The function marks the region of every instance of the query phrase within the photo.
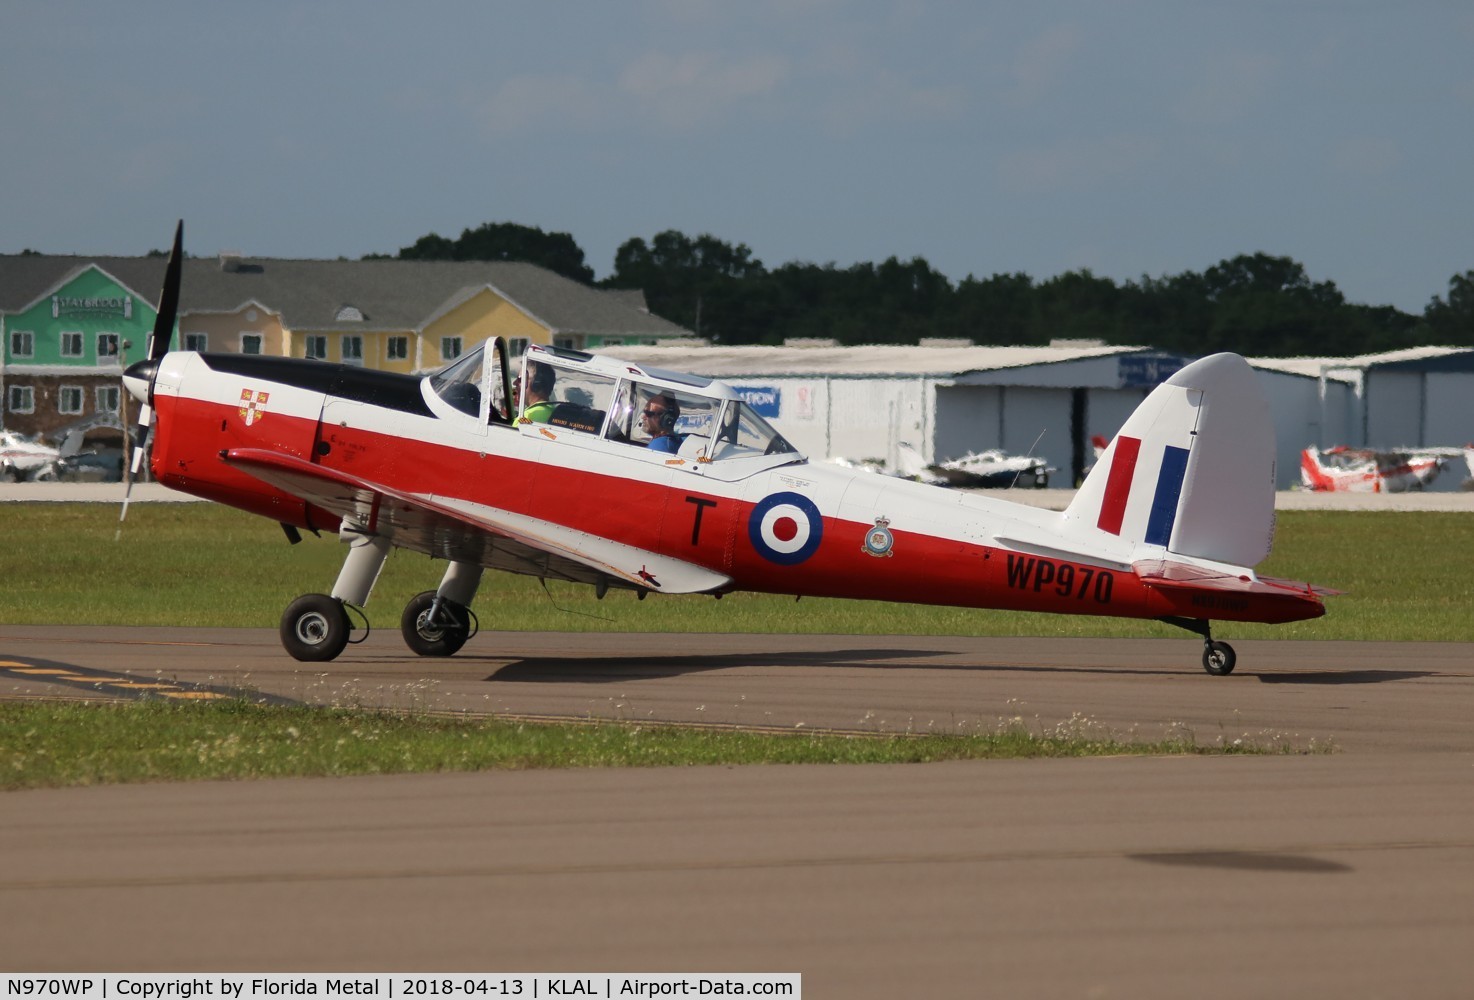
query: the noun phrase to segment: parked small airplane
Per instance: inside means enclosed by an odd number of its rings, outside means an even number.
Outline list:
[[[49,480],[58,478],[70,463],[81,456],[82,435],[69,435],[60,448],[53,447],[33,438],[28,438],[12,431],[0,430],[0,473],[16,482],[31,480]]]
[[[1048,487],[1050,473],[1055,471],[1044,459],[1026,456],[1011,456],[998,449],[970,453],[959,458],[933,464],[928,463],[910,443],[900,442],[898,446],[900,475],[931,485],[970,488]]]
[[[1316,491],[1355,492],[1400,492],[1421,490],[1435,480],[1451,458],[1461,455],[1460,449],[1380,450],[1336,446],[1322,451],[1313,446],[1303,450],[1301,456],[1301,482],[1304,489]]]
[[[452,655],[474,631],[471,604],[486,568],[591,584],[601,599],[611,589],[663,594],[762,592],[1153,619],[1187,628],[1203,637],[1202,665],[1212,675],[1232,672],[1236,653],[1211,635],[1211,621],[1288,622],[1321,616],[1323,589],[1257,576],[1252,568],[1269,553],[1273,528],[1274,444],[1266,407],[1250,368],[1238,355],[1216,354],[1181,369],[1151,394],[1116,436],[1066,511],[1049,511],[809,461],[723,382],[553,347],[530,346],[514,387],[505,344],[497,338],[424,378],[299,359],[168,350],[178,293],[181,235],[178,231],[148,357],[125,372],[127,389],[142,402],[140,451],[152,429],[151,468],[158,482],[279,521],[292,542],[303,530],[335,530],[350,548],[330,594],[307,594],[288,605],[279,629],[286,650],[301,661],[331,660],[344,649],[352,631],[347,606],[364,606],[390,548],[397,545],[449,560],[439,588],[413,597],[400,618],[409,649],[421,655]]]
[[[60,457],[59,450],[11,431],[0,430],[0,473],[17,482],[32,478],[39,473],[44,477],[48,470],[53,469]]]

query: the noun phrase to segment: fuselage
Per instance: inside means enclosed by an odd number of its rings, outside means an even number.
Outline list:
[[[152,402],[158,414],[150,468],[162,484],[302,528],[331,531],[338,518],[227,464],[223,456],[236,449],[267,449],[475,515],[479,509],[533,518],[705,568],[730,578],[732,590],[1078,614],[1284,622],[1323,614],[1319,599],[1297,591],[1240,593],[1145,584],[1123,551],[1086,552],[1061,540],[1059,513],[806,460],[795,453],[712,459],[697,454],[668,454],[572,428],[536,423],[490,423],[446,404],[423,379],[290,359],[171,352],[160,361]],[[1206,566],[1249,580],[1252,569]]]

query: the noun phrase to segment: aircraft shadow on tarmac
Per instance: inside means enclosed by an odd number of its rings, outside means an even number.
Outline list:
[[[1050,674],[1066,673],[1163,676],[1180,672],[1169,666],[1122,667],[1083,663],[1076,665],[1058,663],[1031,665],[993,663],[957,664],[924,664],[908,662],[882,662],[952,655],[946,651],[888,648],[758,653],[746,652],[712,655],[621,656],[613,657],[526,657],[513,660],[486,676],[487,681],[514,682],[611,682],[661,678],[730,668],[784,666],[856,668],[891,670],[929,669]],[[1244,674],[1266,684],[1342,685],[1373,684],[1435,676],[1435,671],[1367,669]]]
[[[691,655],[592,657],[530,657],[513,660],[490,674],[486,679],[492,681],[548,682],[569,681],[625,681],[656,678],[728,668],[780,666],[908,668],[916,664],[883,664],[870,661],[931,657],[950,655],[943,651],[887,648],[816,651],[768,652],[748,652],[714,655]]]
[[[1424,678],[1438,675],[1436,671],[1418,670],[1400,671],[1396,670],[1366,669],[1264,674],[1253,675],[1262,683],[1273,684],[1332,685],[1373,684]]]

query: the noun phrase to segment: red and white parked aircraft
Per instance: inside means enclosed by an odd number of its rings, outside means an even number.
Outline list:
[[[471,602],[486,568],[591,584],[601,598],[610,589],[671,594],[749,591],[1164,620],[1202,635],[1204,669],[1226,675],[1236,664],[1233,648],[1211,638],[1211,621],[1288,622],[1321,616],[1324,590],[1257,576],[1252,568],[1269,553],[1273,528],[1274,440],[1253,372],[1238,355],[1218,354],[1183,368],[1150,395],[1113,440],[1067,510],[1055,512],[808,461],[726,384],[554,347],[532,346],[521,365],[520,383],[530,389],[519,412],[504,344],[495,339],[425,378],[295,359],[168,350],[179,276],[171,267],[149,356],[126,372],[128,391],[146,403],[143,425],[154,424],[151,469],[160,483],[279,521],[293,541],[301,529],[336,530],[350,549],[331,593],[303,595],[286,609],[280,630],[286,650],[301,660],[332,660],[350,639],[348,605],[363,606],[391,546],[407,547],[449,561],[440,587],[414,597],[400,618],[405,641],[419,655],[451,655],[472,634]]]
[[[1401,492],[1421,490],[1436,479],[1450,459],[1461,454],[1461,450],[1448,448],[1385,451],[1337,446],[1322,451],[1313,446],[1303,450],[1301,456],[1301,483],[1306,490],[1334,492]]]

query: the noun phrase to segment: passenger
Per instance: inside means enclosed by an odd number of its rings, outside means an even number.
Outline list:
[[[524,404],[520,420],[525,421],[547,423],[555,407],[550,398],[555,382],[555,373],[550,366],[533,362],[528,363],[529,384],[526,390]]]
[[[675,398],[667,394],[651,396],[642,412],[642,430],[651,437],[647,447],[652,450],[670,453],[674,453],[679,450],[682,438],[673,431],[680,416],[679,406]]]

